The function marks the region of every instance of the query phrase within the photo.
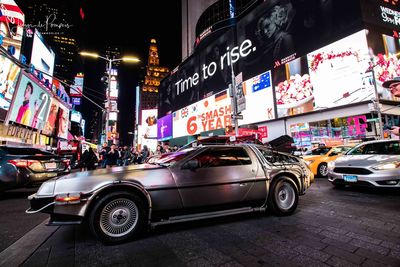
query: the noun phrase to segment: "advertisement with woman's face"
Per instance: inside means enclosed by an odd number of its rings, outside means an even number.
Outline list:
[[[31,80],[28,73],[23,73],[22,75],[12,102],[11,108],[8,115],[8,121],[11,121],[37,129],[43,129],[44,126],[47,119],[48,113],[50,107],[51,97],[49,93],[35,82],[33,76]]]
[[[49,113],[47,121],[46,119],[45,125],[42,131],[43,134],[50,136],[54,136],[55,135],[56,125],[57,121],[58,123],[58,114],[60,103],[56,99],[52,98]]]
[[[64,139],[68,139],[69,118],[69,108],[66,107],[61,104],[60,104],[59,108],[58,117],[58,129],[57,136]]]

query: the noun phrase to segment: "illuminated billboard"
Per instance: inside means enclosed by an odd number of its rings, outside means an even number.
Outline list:
[[[184,136],[198,134],[202,132],[224,128],[232,125],[231,118],[232,111],[231,104],[231,100],[228,94],[228,90],[225,90],[219,93],[181,109],[172,113],[173,121],[173,138]]]
[[[172,114],[169,114],[157,120],[157,139],[162,141],[165,140],[172,138]]]
[[[53,136],[57,133],[56,132],[58,121],[58,115],[60,103],[54,98],[52,98],[51,101],[48,117],[43,128],[42,133],[49,136]]]
[[[7,121],[10,121],[25,125],[37,129],[43,129],[46,119],[47,121],[48,112],[50,107],[51,97],[50,93],[39,85],[37,83],[34,77],[29,74],[23,72],[20,79],[19,83],[13,98]]]
[[[243,82],[243,92],[245,96],[246,102],[246,109],[240,113],[243,115],[243,120],[239,120],[239,125],[247,124],[264,121],[275,119],[275,115],[273,93],[271,74],[271,71],[267,71]]]
[[[81,97],[83,93],[84,78],[84,74],[83,73],[79,73],[75,76],[74,81],[74,86],[73,84],[70,88],[70,96],[77,97]]]
[[[15,2],[14,0],[1,0],[0,3],[1,4],[0,9],[1,16],[0,17],[0,30],[2,38],[1,46],[2,46],[12,55],[17,59],[20,59],[21,43],[24,32],[24,22],[25,18],[24,14]],[[26,30],[30,30],[28,27]]]
[[[20,72],[20,67],[13,63],[11,60],[4,56],[0,56],[0,108],[7,110],[9,110],[10,105],[17,83]]]
[[[60,104],[59,108],[58,117],[58,127],[57,136],[64,139],[68,139],[69,120],[69,108],[64,106],[65,105]]]
[[[34,65],[35,69],[43,72],[44,79],[48,79],[51,85],[52,80],[52,76],[54,71],[55,54],[51,48],[47,46],[45,41],[43,37],[39,32],[39,31],[35,29],[33,40],[31,56],[30,63]]]
[[[141,124],[143,127],[143,137],[146,139],[157,139],[157,113],[158,113],[157,109],[150,109],[148,110],[142,110],[142,117]]]

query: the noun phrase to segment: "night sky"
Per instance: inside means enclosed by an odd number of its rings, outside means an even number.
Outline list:
[[[119,83],[120,87],[118,104],[120,112],[119,120],[120,126],[120,145],[132,144],[133,135],[128,135],[128,132],[133,132],[135,93],[135,88],[143,78],[144,68],[147,64],[149,44],[151,38],[155,38],[159,49],[160,65],[172,69],[181,62],[181,13],[180,0],[171,1],[142,1],[132,2],[134,8],[129,7],[127,3],[115,2],[120,5],[113,5],[109,3],[105,5],[92,1],[87,1],[83,4],[85,16],[83,26],[80,31],[82,50],[101,53],[106,45],[119,46],[122,50],[121,55],[133,55],[142,59],[140,64],[129,64],[122,62],[119,68]],[[83,62],[85,78],[84,92],[98,103],[102,103],[101,99],[105,92],[105,85],[101,83],[100,78],[105,75],[106,61],[86,58]],[[86,100],[83,99],[82,112],[87,124],[89,124],[94,110],[100,111],[100,109]],[[87,125],[86,130],[90,129]]]

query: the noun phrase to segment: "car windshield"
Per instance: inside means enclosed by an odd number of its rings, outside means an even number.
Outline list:
[[[366,154],[387,155],[400,155],[400,142],[398,141],[392,141],[388,142],[381,142],[362,144],[355,147],[347,152],[346,155],[362,155]]]
[[[330,151],[331,147],[319,147],[317,148],[316,148],[310,151],[309,151],[304,155],[324,155],[328,153]]]
[[[55,155],[49,152],[43,151],[39,149],[34,148],[18,147],[1,147],[1,150],[10,155]]]
[[[161,158],[155,160],[154,163],[162,166],[166,166],[166,167],[170,166],[176,162],[183,158],[188,154],[193,151],[197,149],[195,148],[190,147],[190,148],[183,149],[176,152],[170,154],[165,157],[161,157]]]

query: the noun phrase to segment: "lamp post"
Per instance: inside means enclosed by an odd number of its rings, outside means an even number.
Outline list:
[[[120,61],[136,63],[141,61],[139,59],[135,57],[128,57],[116,58],[112,58],[101,56],[96,53],[84,52],[80,52],[80,55],[86,57],[99,58],[106,61],[108,64],[108,82],[106,96],[106,104],[107,102],[106,111],[106,120],[105,127],[104,131],[106,140],[108,142],[107,134],[109,126],[109,117],[111,105],[110,100],[111,80],[111,75],[112,63],[115,62]]]

